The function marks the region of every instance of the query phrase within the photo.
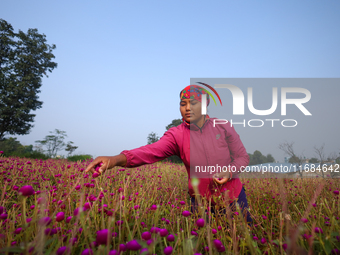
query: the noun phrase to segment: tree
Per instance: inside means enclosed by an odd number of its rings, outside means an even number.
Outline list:
[[[152,132],[148,135],[147,139],[147,143],[150,144],[157,142],[159,139],[159,138],[156,133]]]
[[[314,164],[319,162],[317,158],[313,157],[309,160],[309,163]]]
[[[266,157],[266,163],[270,163],[275,162],[275,160],[271,154],[268,154]]]
[[[65,151],[69,152],[68,153],[68,156],[70,156],[74,151],[75,150],[79,147],[78,146],[74,146],[72,144],[74,143],[71,141],[69,141],[66,146]]]
[[[176,119],[172,120],[172,121],[167,127],[166,125],[166,130],[168,130],[173,127],[175,127],[179,125],[183,122],[181,119]]]
[[[58,151],[63,149],[64,148],[66,144],[64,142],[65,137],[67,137],[66,133],[67,132],[56,129],[55,130],[54,132],[50,131],[51,135],[47,135],[44,139],[45,140],[37,140],[36,143],[40,144],[47,147],[47,152],[49,157],[56,157]]]
[[[304,158],[302,155],[298,156],[295,152],[294,148],[293,147],[294,143],[292,142],[290,143],[286,142],[279,145],[279,149],[283,150],[289,157],[290,155],[289,163],[296,164],[296,169],[302,179],[303,176],[302,171],[298,171],[300,170],[304,160]]]
[[[28,134],[33,125],[31,124],[34,120],[35,114],[29,113],[42,107],[42,102],[38,100],[39,87],[41,87],[43,75],[47,77],[46,72],[50,72],[57,67],[57,63],[50,61],[55,57],[51,52],[57,47],[53,44],[52,46],[46,43],[46,36],[43,34],[39,34],[37,29],[28,29],[27,33],[20,31],[15,33],[12,26],[4,20],[0,18],[0,140],[7,134],[17,134],[21,135]]]

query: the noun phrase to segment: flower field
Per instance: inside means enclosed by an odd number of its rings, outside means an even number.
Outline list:
[[[132,169],[116,168],[106,171],[103,175],[96,178],[84,171],[89,162],[70,162],[63,160],[34,160],[22,158],[10,158],[0,157],[0,187],[1,191],[0,204],[0,254],[111,254],[286,254],[340,254],[339,194],[340,183],[338,179],[307,178],[281,179],[268,178],[256,179],[241,179],[245,188],[254,225],[248,228],[238,207],[234,212],[228,209],[226,215],[205,213],[203,208],[199,213],[191,214],[186,170],[184,166],[170,163],[157,163]],[[224,202],[217,198],[219,206]],[[209,201],[204,201],[206,208]]]

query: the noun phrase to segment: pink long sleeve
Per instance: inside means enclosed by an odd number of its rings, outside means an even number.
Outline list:
[[[179,150],[174,136],[172,130],[168,130],[160,139],[160,140],[152,144],[146,145],[135,149],[122,151],[121,154],[125,155],[127,159],[126,167],[135,167],[146,164],[151,164],[164,159],[170,156],[175,155],[179,155]]]

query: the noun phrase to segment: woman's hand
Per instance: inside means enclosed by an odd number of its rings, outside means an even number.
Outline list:
[[[89,172],[93,173],[93,174],[97,173],[96,177],[100,175],[106,171],[108,169],[110,169],[116,166],[125,166],[127,162],[126,158],[124,154],[119,154],[121,155],[113,156],[102,156],[98,157],[88,165],[85,171],[86,173]]]
[[[230,173],[228,172],[220,172],[222,173],[218,173],[214,174],[213,178],[214,182],[220,185],[221,185],[229,181],[230,179]]]

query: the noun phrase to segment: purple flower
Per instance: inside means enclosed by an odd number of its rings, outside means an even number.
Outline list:
[[[34,194],[34,190],[32,186],[28,185],[24,186],[19,190],[19,195],[28,196],[30,196]]]
[[[161,229],[159,232],[161,237],[164,237],[168,235],[168,233],[167,229]]]
[[[117,226],[119,226],[123,224],[123,220],[118,220],[116,223]]]
[[[192,214],[188,211],[183,211],[182,214],[184,217],[187,217],[191,215]]]
[[[133,240],[129,241],[126,245],[127,249],[135,251],[139,250],[143,247],[135,240]]]
[[[56,221],[59,222],[63,221],[65,217],[65,213],[63,212],[58,212],[56,215]]]
[[[64,246],[63,246],[59,248],[56,253],[58,255],[62,255],[66,253],[69,249],[68,247]]]
[[[150,209],[151,210],[156,210],[157,209],[157,205],[152,205]]]
[[[19,234],[22,230],[22,228],[17,228],[14,232],[15,234]]]
[[[201,218],[196,221],[196,225],[199,227],[204,227],[205,223],[204,219],[202,218]]]
[[[261,240],[261,243],[264,244],[267,242],[266,238],[263,237]]]
[[[99,245],[101,244],[105,244],[106,246],[108,237],[108,230],[106,229],[102,229],[104,230],[97,231],[97,234],[96,241]]]
[[[111,250],[109,253],[109,255],[119,255],[119,252],[116,250]]]
[[[259,241],[258,237],[254,236],[253,235],[253,240],[257,241],[258,239]]]
[[[216,247],[217,251],[220,252],[224,252],[225,250],[225,248],[221,241],[217,239],[216,238],[213,242],[215,247]]]
[[[167,240],[170,242],[173,242],[175,239],[174,235],[171,234],[167,236]]]
[[[338,190],[334,190],[333,192],[335,195],[339,195],[339,191]]]
[[[164,253],[165,255],[169,255],[172,254],[173,248],[170,246],[169,246],[164,249]]]
[[[185,202],[184,201],[180,201],[181,206],[182,205],[185,205]]]
[[[127,250],[127,248],[125,244],[120,244],[119,247],[119,251],[123,251],[123,252]]]
[[[316,234],[317,233],[321,233],[322,235],[323,231],[321,228],[317,227],[316,226],[314,230]]]
[[[288,246],[285,242],[283,245],[282,243],[282,246],[284,250],[285,252]]]
[[[212,234],[216,234],[217,232],[217,230],[216,229],[212,229]]]
[[[150,239],[151,239],[151,233],[147,231],[145,232],[143,232],[141,236],[142,236],[142,239],[146,241]]]
[[[44,217],[39,220],[39,224],[43,226],[44,224],[46,226],[50,224],[52,221],[50,217]]]
[[[198,233],[194,231],[191,231],[191,235],[199,236],[198,235]]]
[[[87,249],[83,250],[84,251],[80,254],[83,255],[92,255],[93,254],[92,249]]]
[[[1,214],[0,215],[0,219],[4,220],[7,219],[8,215],[7,213],[3,213]]]
[[[300,220],[304,223],[307,223],[308,221],[308,219],[304,218],[303,218]]]
[[[141,248],[140,254],[143,255],[148,255],[149,253],[148,252],[148,248],[143,248],[142,250]]]
[[[66,223],[68,223],[72,220],[72,216],[70,216],[66,218]]]

